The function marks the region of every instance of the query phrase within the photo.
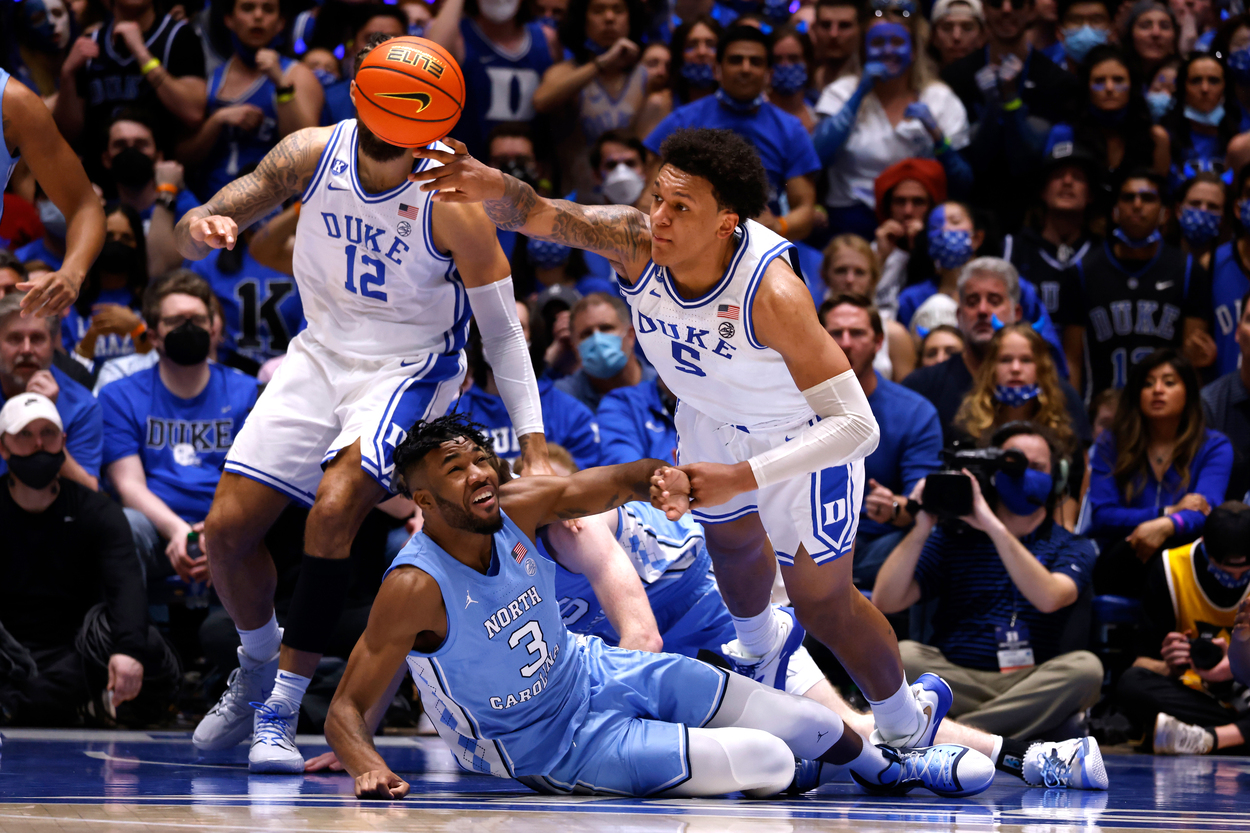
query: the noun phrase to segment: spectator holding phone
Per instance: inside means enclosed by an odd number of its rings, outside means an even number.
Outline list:
[[[1247,592],[1250,588],[1250,506],[1232,500],[1213,509],[1207,518],[1203,539],[1167,551],[1151,567],[1143,600],[1139,656],[1119,681],[1117,690],[1120,706],[1133,721],[1154,733],[1146,733],[1155,754],[1204,754],[1242,748],[1250,734],[1250,712],[1234,694],[1235,679],[1229,650],[1231,638],[1237,642],[1243,655],[1250,617],[1245,614]]]

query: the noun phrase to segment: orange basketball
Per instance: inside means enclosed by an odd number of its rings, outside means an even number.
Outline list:
[[[412,36],[401,36],[385,41],[373,49],[364,59],[355,79],[357,88],[356,105],[358,116],[374,134],[388,143],[404,147],[422,147],[446,137],[460,118],[465,98],[465,81],[460,67],[447,51],[432,41]]]

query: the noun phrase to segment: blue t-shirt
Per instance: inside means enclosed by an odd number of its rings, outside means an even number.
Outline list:
[[[49,368],[59,387],[59,392],[55,403],[66,435],[65,450],[88,474],[98,478],[100,473],[103,437],[103,421],[100,405],[90,390],[68,376],[54,365]],[[0,476],[8,472],[7,464],[0,459]],[[0,391],[0,408],[7,400]]]
[[[677,433],[672,415],[664,404],[658,385],[658,378],[614,390],[601,399],[597,413],[600,428],[602,465],[612,465],[632,462],[645,458],[660,459],[676,463]]]
[[[967,528],[958,532],[939,525],[934,528],[923,546],[914,574],[924,600],[937,598],[933,643],[948,660],[963,667],[998,671],[996,626],[1008,627],[1013,615],[1027,626],[1036,663],[1040,664],[1060,654],[1060,642],[1068,616],[1067,608],[1047,614],[1040,613],[1023,595],[1012,580],[990,538],[985,533]],[[1019,540],[1048,572],[1068,575],[1076,584],[1079,593],[1089,584],[1097,554],[1092,543],[1047,520],[1037,530]]]
[[[1238,369],[1240,350],[1235,340],[1236,329],[1242,313],[1242,301],[1250,287],[1250,280],[1242,267],[1235,239],[1220,246],[1215,252],[1212,262],[1212,299],[1214,311],[1214,338],[1218,351],[1214,372],[1218,375],[1224,375]]]
[[[727,108],[714,96],[707,96],[699,100],[679,107],[662,120],[644,141],[644,146],[658,154],[663,141],[676,130],[687,127],[729,129],[746,139],[756,148],[767,175],[770,189],[769,206],[775,214],[783,214],[779,205],[787,180],[821,171],[821,165],[811,137],[798,118],[781,110],[771,103],[765,103],[754,113],[738,113]]]
[[[187,212],[199,206],[200,202],[190,190],[180,190],[175,199],[174,214],[174,223],[179,222]],[[149,232],[150,223],[155,204],[155,203],[143,211],[139,212],[144,228],[145,235]]]
[[[98,371],[106,360],[135,353],[135,346],[130,333],[100,335],[96,341],[94,356],[94,371]],[[61,324],[62,344],[67,353],[72,353],[85,336],[91,324],[93,316],[82,317],[75,306],[71,305]],[[138,310],[134,304],[130,290],[129,289],[101,290],[94,304],[116,304]]]
[[[548,443],[559,444],[567,450],[581,469],[599,465],[600,455],[598,426],[593,413],[573,397],[557,389],[549,379],[539,379],[538,384],[543,420],[543,429]],[[497,456],[511,462],[519,457],[521,449],[507,409],[501,397],[490,395],[474,384],[459,400],[456,409],[488,428]]]
[[[865,485],[870,477],[905,500],[918,480],[941,468],[940,452],[943,444],[941,421],[934,406],[921,395],[876,373],[878,386],[867,399],[880,428],[880,441],[876,450],[865,459]],[[857,536],[869,541],[899,528],[892,525],[876,522],[861,512]]]
[[[172,394],[160,379],[159,364],[104,386],[99,397],[108,431],[104,449],[105,465],[134,454],[141,458],[149,490],[166,503],[171,510],[189,523],[199,522],[207,516],[228,450],[259,395],[255,378],[221,364],[210,364],[210,379],[204,390],[194,398],[183,399]]]
[[[571,395],[592,411],[596,413],[604,395],[594,388],[590,377],[582,367],[576,371],[555,381],[557,388]],[[653,367],[642,363],[642,381],[649,381],[655,379],[657,374]]]
[[[221,303],[225,320],[224,337],[221,349],[227,354],[239,354],[260,364],[286,352],[290,340],[306,327],[300,295],[294,278],[265,266],[256,261],[245,247],[240,270],[232,274],[223,273],[217,266],[224,250],[214,251],[202,260],[185,262],[184,266],[205,279]]]

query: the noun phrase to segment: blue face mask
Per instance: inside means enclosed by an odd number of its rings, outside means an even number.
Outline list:
[[[801,63],[778,65],[773,68],[771,78],[771,85],[773,90],[780,95],[789,95],[803,90],[807,86],[808,76],[806,66]]]
[[[322,86],[326,87],[335,83],[339,80],[334,74],[323,68],[318,67],[312,70],[313,74]]]
[[[1178,218],[1178,222],[1184,237],[1191,245],[1201,247],[1215,240],[1219,235],[1221,223],[1221,215],[1207,210],[1187,206],[1181,208]]]
[[[1222,586],[1228,589],[1238,589],[1245,588],[1250,582],[1250,570],[1240,576],[1236,576],[1222,568],[1207,555],[1204,544],[1198,548],[1202,554],[1208,573]]]
[[[416,37],[425,37],[426,25],[421,23],[410,23],[408,27],[408,35]]]
[[[626,366],[628,359],[622,348],[622,338],[618,335],[602,332],[596,332],[579,343],[578,348],[583,368],[589,376],[600,379],[608,379],[620,372]]]
[[[1229,54],[1227,64],[1234,81],[1241,86],[1250,86],[1250,46]]]
[[[722,106],[733,112],[749,114],[753,112],[763,105],[767,100],[766,96],[762,93],[754,99],[749,101],[743,101],[729,96],[723,88],[717,90],[715,94]]]
[[[571,251],[569,247],[553,242],[529,238],[527,244],[527,253],[531,264],[538,268],[555,268],[563,265],[568,261]]]
[[[1154,244],[1161,240],[1161,234],[1157,229],[1145,238],[1141,239],[1136,239],[1130,238],[1121,228],[1116,228],[1113,232],[1113,236],[1120,242],[1129,248],[1135,250],[1145,248]]]
[[[713,65],[701,63],[684,63],[681,68],[681,74],[684,80],[692,87],[699,89],[708,89],[716,85],[715,73]]]
[[[1078,28],[1067,28],[1063,30],[1063,49],[1068,58],[1075,64],[1083,63],[1087,55],[1094,47],[1104,44],[1108,41],[1109,33],[1103,29],[1097,29],[1086,24]]]
[[[1185,118],[1198,124],[1213,127],[1218,127],[1225,115],[1225,108],[1222,102],[1207,113],[1203,113],[1190,106],[1186,105],[1184,109],[1184,114]]]
[[[911,34],[909,30],[901,24],[889,22],[876,24],[869,29],[866,40],[866,62],[879,62],[895,68],[889,77],[899,77],[909,69],[913,62]],[[891,42],[895,40],[902,40],[897,44]]]
[[[1024,516],[1031,515],[1044,506],[1054,487],[1052,475],[1027,468],[1022,476],[1013,476],[1001,471],[995,473],[994,484],[1000,501],[1013,514]]]
[[[1172,94],[1162,91],[1146,93],[1146,99],[1147,105],[1152,118],[1156,122],[1160,121],[1170,110],[1173,104],[1173,98]]]
[[[940,228],[931,228],[928,232],[929,252],[932,259],[937,266],[944,269],[953,269],[961,266],[972,258],[973,250],[971,235],[967,230],[948,230]]]
[[[1010,386],[996,385],[993,394],[994,399],[1000,403],[1009,407],[1019,407],[1037,398],[1040,394],[1040,387],[1036,384],[1018,386]]]

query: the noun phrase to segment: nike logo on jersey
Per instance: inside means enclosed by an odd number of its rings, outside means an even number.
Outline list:
[[[658,433],[663,433],[665,429],[663,426],[657,425],[648,419],[644,424],[646,429]]]
[[[410,362],[406,361],[401,361],[401,367],[407,367],[422,363],[421,361],[414,361]]]
[[[340,187],[336,187],[331,180],[330,182],[327,182],[326,188],[330,191],[347,191],[351,189]]]
[[[648,293],[652,296],[657,297],[661,297],[659,292],[654,289],[653,289]]]
[[[229,412],[232,406],[228,405],[224,406],[222,406],[221,411],[223,413]]]
[[[1174,281],[1166,281],[1156,282],[1155,287],[1156,291],[1162,291],[1166,289],[1170,288],[1174,285]]]

